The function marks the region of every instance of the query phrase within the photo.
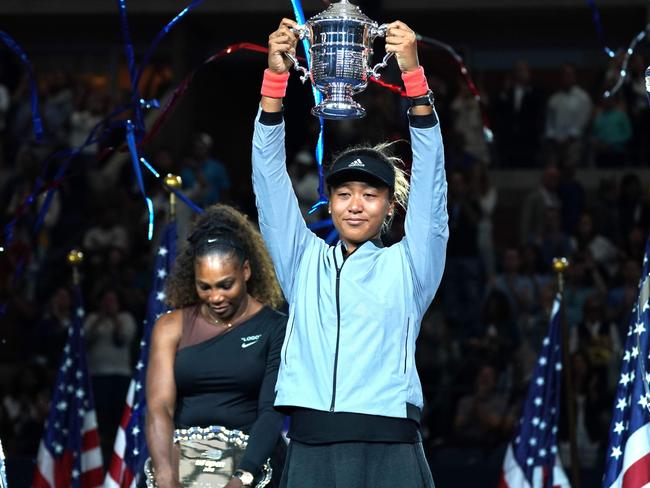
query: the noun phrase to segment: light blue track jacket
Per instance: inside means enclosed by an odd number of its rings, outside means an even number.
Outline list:
[[[448,236],[447,193],[441,132],[436,116],[411,117],[411,133],[413,156],[410,194],[405,224],[405,237],[398,243],[386,248],[367,241],[344,261],[341,242],[331,247],[308,229],[301,214],[286,168],[284,121],[274,126],[260,123],[261,110],[255,121],[252,152],[253,180],[261,231],[271,255],[279,281],[289,304],[289,316],[276,389],[276,407],[294,406],[324,411],[368,414],[402,418],[412,417],[410,405],[421,409],[423,404],[421,385],[415,366],[415,344],[422,318],[434,296],[443,274]]]

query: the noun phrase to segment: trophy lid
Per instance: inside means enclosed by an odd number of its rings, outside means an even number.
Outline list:
[[[320,21],[339,20],[343,19],[350,20],[361,23],[371,24],[375,24],[377,23],[364,14],[359,7],[351,3],[347,0],[340,0],[339,2],[333,3],[324,11],[310,18],[308,23],[316,23]]]

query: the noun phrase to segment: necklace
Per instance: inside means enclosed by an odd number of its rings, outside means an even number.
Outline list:
[[[233,326],[233,322],[224,322],[214,318],[211,314],[208,306],[202,315],[210,321],[212,325],[225,327],[230,330]],[[246,307],[238,322],[242,322],[247,316],[250,303],[250,301],[247,296],[246,301],[247,299]]]

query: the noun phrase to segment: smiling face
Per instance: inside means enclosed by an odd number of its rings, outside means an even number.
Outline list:
[[[348,181],[331,188],[330,193],[330,202],[329,207],[334,225],[349,252],[353,251],[360,245],[369,240],[379,237],[382,225],[388,214],[393,212],[394,203],[390,201],[389,189],[385,187],[377,187],[365,182],[353,181]]]
[[[227,322],[238,313],[246,302],[247,288],[246,284],[251,275],[250,265],[247,260],[240,264],[239,259],[233,254],[225,254],[213,253],[196,259],[194,267],[196,292],[199,298],[208,308],[210,315],[216,320]]]

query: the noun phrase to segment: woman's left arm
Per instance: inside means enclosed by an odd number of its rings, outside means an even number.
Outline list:
[[[441,133],[436,112],[431,104],[414,105],[409,112],[410,128],[413,159],[410,184],[411,184],[405,223],[405,235],[404,244],[415,279],[415,295],[420,312],[424,312],[433,298],[441,280],[444,269],[448,236],[447,187],[444,164],[444,152]],[[386,52],[394,52],[409,96],[419,98],[429,93],[424,73],[418,62],[416,34],[407,26],[399,21],[389,25],[386,40]]]
[[[279,439],[285,416],[274,409],[275,389],[280,362],[281,350],[284,339],[287,319],[283,317],[282,321],[277,321],[277,324],[270,329],[271,336],[266,361],[265,374],[260,389],[258,401],[258,416],[251,429],[248,446],[239,468],[257,475],[261,467],[271,455]]]

